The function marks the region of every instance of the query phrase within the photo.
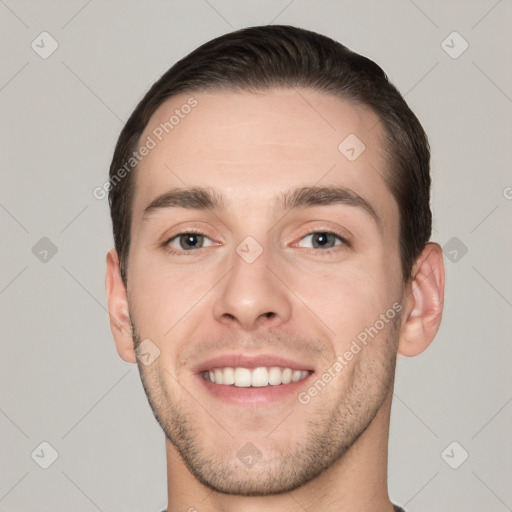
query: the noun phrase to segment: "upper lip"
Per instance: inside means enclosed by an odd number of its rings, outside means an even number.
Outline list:
[[[293,370],[303,370],[314,371],[310,363],[304,363],[284,357],[268,354],[224,354],[209,359],[197,365],[192,369],[197,373],[201,373],[215,368],[234,367],[232,368],[241,367],[250,369],[260,367],[275,367],[290,368]]]

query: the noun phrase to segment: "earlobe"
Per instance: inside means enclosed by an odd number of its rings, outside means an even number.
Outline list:
[[[122,280],[120,272],[119,259],[116,250],[112,249],[107,253],[106,262],[106,278],[105,283],[111,330],[116,344],[116,348],[121,358],[128,362],[135,363],[136,359],[130,318],[129,313],[126,289]]]
[[[401,329],[398,353],[407,356],[414,356],[424,351],[433,340],[438,330],[441,321],[444,298],[444,267],[441,247],[435,243],[428,243],[418,258],[414,266],[405,301],[406,307]]]

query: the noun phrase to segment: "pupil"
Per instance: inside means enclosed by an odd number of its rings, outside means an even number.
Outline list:
[[[201,235],[191,234],[186,234],[181,236],[180,244],[183,249],[187,250],[201,245],[200,242]]]
[[[313,237],[313,243],[315,247],[332,247],[334,244],[333,236],[329,233],[316,233]]]

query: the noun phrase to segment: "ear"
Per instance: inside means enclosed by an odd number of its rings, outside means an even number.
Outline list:
[[[115,249],[111,249],[107,254],[106,261],[106,278],[105,282],[109,313],[111,330],[115,341],[118,353],[123,360],[132,363],[136,363],[136,358],[128,305],[126,289],[122,280],[120,270],[119,259]]]
[[[405,313],[403,318],[398,349],[399,354],[407,356],[414,356],[419,354],[427,348],[436,335],[441,321],[444,299],[444,289],[445,281],[443,257],[441,247],[435,243],[428,243],[418,258],[413,268],[412,275],[406,290],[405,303]]]

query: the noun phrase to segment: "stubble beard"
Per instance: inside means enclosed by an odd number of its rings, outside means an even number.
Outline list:
[[[343,389],[337,400],[322,401],[321,393],[308,405],[295,404],[301,411],[309,411],[305,421],[308,425],[306,437],[285,450],[275,443],[275,449],[264,451],[260,460],[253,467],[245,467],[236,455],[237,448],[233,451],[221,455],[215,452],[215,447],[206,445],[202,440],[201,429],[194,417],[194,399],[181,391],[179,383],[173,382],[182,399],[175,398],[169,391],[166,381],[175,380],[166,369],[159,369],[158,365],[145,366],[138,360],[138,365],[142,383],[155,418],[163,430],[167,439],[174,445],[191,474],[206,487],[220,493],[243,496],[263,496],[288,492],[303,486],[339,461],[369,426],[388,396],[392,393],[400,319],[398,314],[388,325],[387,329],[361,351],[372,350],[372,356],[357,361],[358,353],[353,360],[355,367],[353,377],[347,388]],[[135,347],[143,340],[132,322]],[[224,438],[228,435],[219,427],[219,435]]]

